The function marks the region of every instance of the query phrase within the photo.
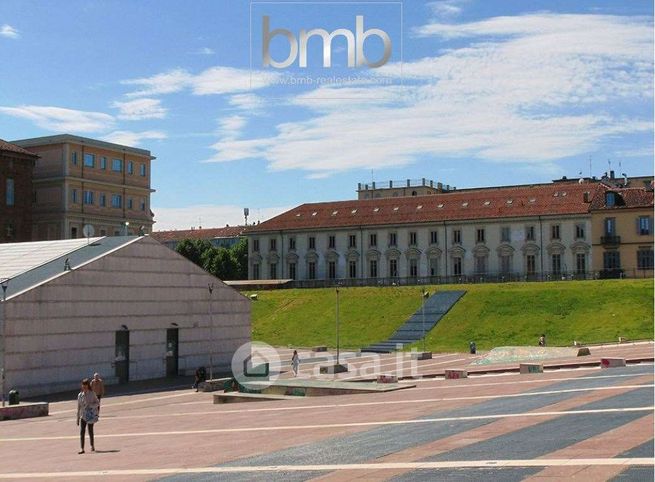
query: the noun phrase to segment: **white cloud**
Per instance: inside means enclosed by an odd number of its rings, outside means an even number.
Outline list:
[[[76,110],[50,106],[23,105],[15,107],[0,107],[0,112],[4,113],[11,116],[30,120],[40,127],[47,130],[73,133],[78,132],[92,132],[101,131],[113,127],[114,123],[114,118],[108,114]]]
[[[166,117],[167,109],[162,106],[160,99],[146,98],[142,98],[124,102],[120,101],[116,101],[111,106],[120,109],[119,119],[128,120],[159,119]]]
[[[225,138],[233,139],[238,137],[240,133],[243,128],[247,124],[247,120],[245,117],[237,115],[221,118],[219,121],[219,133]]]
[[[257,113],[261,111],[265,106],[265,102],[262,97],[252,93],[245,93],[241,94],[235,94],[231,96],[228,101],[229,105],[230,105],[238,109],[250,111],[248,112],[252,113]]]
[[[645,18],[584,15],[533,14],[516,17],[500,17],[467,24],[431,24],[417,30],[423,35],[472,37],[471,41],[431,57],[403,64],[403,73],[408,80],[402,88],[388,86],[321,88],[319,102],[315,91],[298,95],[290,102],[309,111],[309,119],[278,124],[273,136],[247,139],[224,139],[212,146],[216,152],[210,161],[222,162],[252,158],[266,159],[271,170],[299,169],[307,171],[312,178],[352,169],[400,167],[421,158],[457,157],[495,162],[526,163],[544,166],[564,157],[581,155],[597,148],[606,137],[653,130],[652,119],[635,117],[634,110],[623,105],[651,102],[653,59],[652,24]],[[394,65],[375,70],[380,75],[393,75]],[[360,99],[346,102],[337,99],[345,93]]]
[[[202,48],[201,48],[192,52],[195,55],[214,55],[215,53],[216,52],[212,49],[208,47],[204,47]]]
[[[3,24],[0,28],[0,36],[8,38],[16,39],[20,37],[18,30],[10,25],[6,24]]]
[[[253,71],[229,67],[213,67],[195,75],[182,69],[178,69],[148,77],[121,81],[124,85],[135,85],[141,89],[127,94],[130,97],[136,97],[174,93],[189,89],[195,95],[227,94],[245,92],[249,90],[262,88],[273,84],[280,78],[280,74],[272,72]]]
[[[105,141],[132,147],[140,145],[143,140],[162,140],[167,138],[167,135],[162,131],[150,131],[143,131],[139,132],[129,131],[114,131],[102,137]]]
[[[450,18],[458,16],[461,14],[462,10],[461,4],[465,3],[466,0],[438,0],[427,4],[435,16],[439,18]]]
[[[189,229],[200,225],[204,228],[215,228],[224,227],[227,223],[231,226],[244,225],[243,208],[246,206],[202,204],[178,208],[166,208],[153,206],[156,224],[154,229],[158,231],[176,229]],[[279,207],[270,207],[259,209],[250,208],[249,223],[266,220],[291,209],[292,206],[283,206]]]

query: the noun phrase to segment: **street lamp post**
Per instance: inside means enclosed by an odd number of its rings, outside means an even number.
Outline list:
[[[2,407],[5,407],[5,375],[6,351],[7,347],[6,338],[6,327],[7,323],[6,318],[6,309],[5,305],[6,299],[6,293],[9,282],[9,278],[0,279],[0,285],[2,288],[2,361],[1,359],[2,365],[0,369],[0,373],[1,385],[0,389],[1,391]]]
[[[209,376],[210,380],[213,380],[213,361],[214,339],[214,333],[212,305],[212,295],[214,287],[213,283],[208,284],[209,300],[209,305],[210,327],[210,339],[209,362]]]
[[[428,292],[423,289],[422,290],[422,321],[423,343],[423,350],[425,353],[426,349],[426,340],[425,319],[425,302],[426,300],[429,296],[429,292]]]
[[[339,365],[340,361],[340,351],[339,328],[339,324],[340,326],[339,317],[339,289],[337,286],[336,291],[336,341],[337,357],[336,364]]]

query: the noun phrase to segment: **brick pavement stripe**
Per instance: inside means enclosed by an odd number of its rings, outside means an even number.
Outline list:
[[[134,469],[128,470],[94,470],[59,472],[20,473],[0,474],[0,479],[40,478],[59,477],[71,477],[151,475],[201,474],[205,473],[224,474],[239,472],[282,472],[315,471],[409,469],[414,470],[427,469],[466,468],[539,467],[562,466],[649,466],[655,464],[655,458],[597,458],[575,459],[535,459],[513,460],[463,460],[459,461],[383,463],[353,464],[288,465],[256,466],[227,466],[215,467]]]

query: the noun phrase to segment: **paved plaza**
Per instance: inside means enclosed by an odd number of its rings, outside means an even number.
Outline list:
[[[355,371],[374,360],[378,373],[394,373],[402,362],[403,376],[408,376],[413,363],[423,378],[399,380],[417,387],[391,392],[214,405],[211,393],[197,393],[189,388],[110,396],[103,400],[101,419],[96,428],[96,452],[78,455],[79,434],[76,426],[74,401],[51,402],[49,417],[0,422],[0,479],[75,480],[91,477],[102,480],[140,481],[145,480],[197,481],[216,480],[242,481],[301,480],[341,481],[352,480],[559,480],[566,479],[631,481],[653,480],[653,363],[653,343],[593,347],[589,357],[545,361],[545,373],[490,372],[476,375],[472,364],[480,355],[458,354],[436,354],[432,360],[412,361],[408,354],[352,357],[352,353],[343,354],[352,370],[338,376],[342,379],[370,378],[373,368]],[[325,355],[302,351],[301,378],[318,377],[314,365],[323,363]],[[585,364],[597,361],[602,356],[618,356],[641,362],[618,368],[603,369]],[[473,371],[468,379],[444,380],[443,369],[466,366]],[[290,350],[279,350],[283,359],[290,358]]]

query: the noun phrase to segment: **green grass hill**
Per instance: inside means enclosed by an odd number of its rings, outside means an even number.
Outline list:
[[[570,345],[575,340],[587,343],[614,341],[621,335],[629,339],[653,339],[653,280],[607,280],[603,281],[586,281],[457,285],[442,285],[425,287],[431,292],[453,289],[465,289],[467,293],[427,336],[427,348],[436,351],[467,351],[469,341],[475,341],[481,350],[504,345],[535,345],[540,333],[546,333],[549,345]],[[303,346],[324,345],[335,347],[335,328],[336,296],[334,288],[258,291],[258,300],[252,303],[253,339],[278,346]],[[402,287],[340,288],[340,345],[345,348],[359,348],[388,338],[421,304],[421,287]]]

